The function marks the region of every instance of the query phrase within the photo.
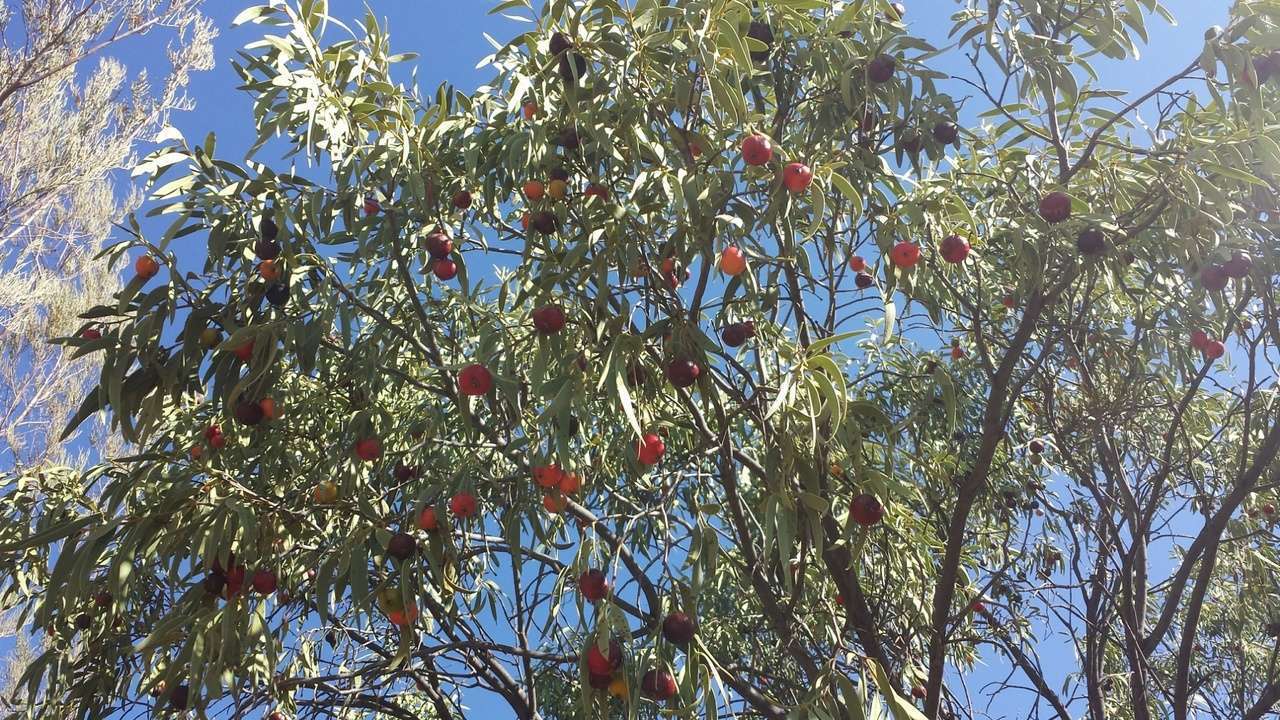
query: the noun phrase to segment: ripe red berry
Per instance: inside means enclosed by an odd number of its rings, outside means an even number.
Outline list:
[[[671,361],[666,368],[666,375],[669,381],[677,388],[686,388],[691,386],[695,383],[701,372],[700,366],[693,361],[685,358],[678,358]]]
[[[1208,290],[1214,292],[1220,291],[1224,289],[1229,281],[1230,277],[1227,272],[1225,266],[1220,264],[1213,264],[1204,268],[1200,274],[1200,283]]]
[[[1193,331],[1190,338],[1190,342],[1193,348],[1200,350],[1203,350],[1205,345],[1209,342],[1209,335],[1203,330],[1198,329]]]
[[[757,133],[749,136],[743,141],[741,150],[743,159],[747,165],[756,166],[764,165],[770,161],[773,155],[773,149],[771,141],[768,137],[762,134]]]
[[[101,331],[98,328],[90,327],[81,331],[80,335],[81,339],[88,341],[93,341],[101,339],[102,335]]]
[[[609,589],[609,584],[605,575],[600,569],[592,568],[585,571],[579,576],[578,583],[579,591],[585,599],[593,603],[598,602],[607,596]]]
[[[535,309],[531,315],[535,330],[542,335],[551,335],[560,332],[566,324],[565,314],[561,306],[557,304],[548,304]]]
[[[849,266],[852,271],[857,272],[863,272],[867,266],[865,259],[858,255],[854,255],[849,260]]]
[[[388,541],[387,550],[388,555],[398,560],[403,561],[412,556],[417,550],[417,542],[413,536],[402,532],[393,535]]]
[[[260,595],[270,595],[276,591],[278,584],[277,575],[273,572],[266,569],[259,569],[254,572],[251,580],[252,588]]]
[[[745,321],[728,325],[722,331],[721,336],[724,343],[730,347],[740,347],[749,339],[755,336],[755,329],[754,322],[750,321]]]
[[[614,671],[622,665],[623,659],[621,646],[616,639],[611,639],[609,645],[608,656],[601,652],[596,643],[592,643],[585,653],[588,669],[594,675],[610,676]]]
[[[468,209],[472,204],[473,199],[471,193],[466,190],[460,190],[452,197],[452,203],[455,208],[462,210]]]
[[[446,234],[440,230],[436,230],[426,236],[425,241],[426,248],[431,257],[437,259],[444,259],[452,253],[454,247],[452,239]]]
[[[890,259],[897,266],[905,269],[913,267],[920,259],[920,251],[919,246],[912,242],[908,241],[903,241],[896,244],[890,253]]]
[[[970,251],[970,245],[968,241],[957,235],[951,235],[943,239],[940,245],[940,252],[944,260],[949,263],[956,264],[963,262],[966,258]]]
[[[476,497],[467,491],[460,491],[451,498],[450,503],[450,512],[456,517],[465,519],[474,516],[478,510],[478,505]]]
[[[864,527],[870,527],[880,522],[884,514],[884,508],[875,496],[868,494],[862,494],[854,498],[851,504],[851,517],[855,522]]]
[[[696,625],[693,620],[688,614],[676,611],[669,614],[664,620],[662,628],[663,634],[667,641],[680,647],[688,646],[696,632]]]
[[[491,373],[484,365],[476,363],[466,366],[458,374],[458,387],[461,394],[467,396],[477,396],[487,394],[493,386],[493,378]]]
[[[382,450],[379,439],[375,437],[368,437],[357,440],[354,447],[356,456],[361,460],[367,462],[371,462],[376,460],[380,457]]]
[[[660,702],[665,702],[675,696],[677,692],[677,685],[674,677],[667,669],[655,669],[647,672],[642,678],[641,687],[643,693],[648,697]]]
[[[255,426],[261,422],[264,417],[264,413],[260,403],[247,400],[243,400],[236,405],[234,412],[235,419],[240,424],[247,426]]]
[[[457,275],[457,264],[448,258],[436,260],[433,265],[433,273],[440,281],[448,281]]]
[[[652,465],[657,463],[661,458],[665,452],[665,444],[663,440],[659,435],[652,433],[646,433],[639,441],[637,447],[637,455],[639,462],[645,465]]]
[[[1225,352],[1225,345],[1220,341],[1214,340],[1210,340],[1203,346],[1202,350],[1206,358],[1211,360],[1215,360],[1223,356]]]
[[[784,168],[783,181],[785,186],[791,193],[801,193],[806,191],[812,182],[813,173],[810,167],[802,163],[794,162],[789,164]]]

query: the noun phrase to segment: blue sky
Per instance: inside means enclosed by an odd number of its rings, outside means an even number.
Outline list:
[[[490,0],[330,0],[330,13],[346,22],[363,16],[366,4],[390,27],[394,50],[418,52],[418,77],[425,93],[447,80],[465,91],[487,81],[491,74],[487,68],[476,69],[476,62],[492,50],[482,35],[485,31],[500,41],[529,27],[489,13]],[[190,91],[197,110],[173,115],[172,122],[190,141],[198,142],[211,131],[219,137],[219,154],[237,162],[254,141],[250,97],[236,88],[239,82],[229,62],[237,50],[260,35],[260,26],[230,28],[230,21],[249,3],[238,0],[210,0],[206,8],[222,32],[216,43],[217,68],[194,77]],[[1166,5],[1181,23],[1174,28],[1153,17],[1149,25],[1151,40],[1139,61],[1097,63],[1107,88],[1140,91],[1199,54],[1204,29],[1213,24],[1225,24],[1229,0],[1169,0]],[[907,21],[911,32],[941,46],[946,44],[950,13],[960,5],[954,0],[907,0]],[[163,38],[152,36],[121,47],[115,54],[135,70],[163,59]],[[1003,712],[1015,718],[1025,709],[1025,698],[1012,697],[998,701],[1006,705],[988,709],[995,717]],[[496,716],[506,716],[478,692],[469,697],[478,716],[492,709]],[[1051,684],[1057,684],[1072,663],[1066,656],[1067,664],[1046,661]],[[968,678],[971,689],[992,678],[985,672]],[[937,69],[963,72],[966,68],[940,62]],[[976,101],[970,107],[986,109]]]

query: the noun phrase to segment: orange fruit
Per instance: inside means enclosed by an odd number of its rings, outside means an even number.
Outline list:
[[[560,491],[566,495],[570,495],[578,491],[582,486],[582,480],[578,474],[569,472],[571,473],[562,473],[559,484]]]
[[[532,101],[524,102],[522,109],[524,118],[527,120],[531,120],[538,112],[539,108],[536,102]]]
[[[159,271],[159,264],[156,259],[148,255],[138,257],[134,264],[136,276],[144,280],[148,280],[155,276]]]
[[[529,201],[536,201],[542,199],[545,194],[545,188],[542,182],[535,180],[530,180],[525,182],[522,188],[524,194]]]
[[[720,268],[723,273],[730,276],[737,276],[746,270],[747,265],[745,256],[741,250],[735,246],[729,246],[722,252],[720,260]]]
[[[196,444],[190,447],[190,457],[193,461],[197,461],[201,459],[204,451],[202,445]]]
[[[550,182],[547,187],[547,193],[553,200],[562,201],[567,197],[568,191],[567,183],[564,180],[556,179]]]
[[[263,414],[264,419],[269,420],[276,420],[279,416],[279,409],[273,398],[267,397],[261,400],[259,404]]]
[[[562,495],[546,494],[543,499],[544,508],[550,513],[555,514],[560,514],[567,506],[567,499]]]
[[[261,261],[258,267],[259,273],[263,280],[269,282],[273,282],[279,279],[281,274],[281,270],[276,260],[271,259]]]
[[[427,506],[419,514],[417,520],[417,527],[422,530],[430,532],[436,531],[439,526],[436,510],[434,506]]]
[[[337,500],[338,496],[338,489],[335,483],[331,481],[323,481],[315,486],[313,490],[313,498],[316,503],[324,505],[331,504]]]

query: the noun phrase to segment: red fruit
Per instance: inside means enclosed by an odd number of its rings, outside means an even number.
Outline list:
[[[770,161],[773,155],[773,149],[771,141],[768,137],[762,134],[757,133],[751,135],[744,139],[741,149],[743,160],[747,165],[756,166],[763,166]]]
[[[260,403],[246,400],[238,403],[235,408],[234,415],[237,422],[243,425],[250,426],[255,426],[263,420],[264,414]]]
[[[559,487],[564,472],[555,464],[550,464],[543,466],[537,466],[532,469],[532,473],[536,484],[541,487],[547,489]]]
[[[475,496],[470,493],[465,491],[461,491],[453,496],[450,501],[450,511],[455,517],[462,518],[469,518],[475,515],[478,510],[478,504]]]
[[[1191,335],[1190,341],[1193,348],[1200,350],[1203,350],[1205,345],[1209,342],[1209,338],[1206,332],[1202,330],[1195,330]]]
[[[1064,192],[1054,191],[1044,196],[1039,202],[1039,215],[1047,222],[1052,224],[1064,221],[1071,216],[1071,200]]]
[[[813,178],[813,172],[807,165],[798,162],[789,163],[784,169],[783,182],[786,188],[793,193],[801,193],[806,191],[809,187]]]
[[[949,263],[956,264],[963,262],[970,251],[970,243],[963,238],[957,235],[950,235],[944,239],[940,245],[940,252],[944,260]]]
[[[970,604],[970,609],[973,613],[978,614],[984,613],[986,611],[985,604],[980,600],[975,600]]]
[[[886,55],[879,55],[870,62],[868,66],[868,77],[872,83],[883,83],[888,81],[892,78],[896,68],[896,61],[892,56]]]
[[[603,202],[608,200],[609,195],[607,187],[594,183],[588,185],[583,194],[585,198],[590,198],[594,197],[598,198]]]
[[[407,465],[401,462],[397,462],[393,471],[395,479],[400,482],[407,482],[417,476],[417,470],[414,466]]]
[[[586,660],[589,672],[595,675],[609,676],[621,666],[623,661],[622,648],[616,639],[610,639],[607,658],[599,649],[596,643],[592,643],[586,651]]]
[[[661,458],[665,452],[665,444],[662,438],[656,434],[652,433],[646,433],[640,440],[637,445],[637,455],[639,462],[645,465],[652,465],[657,463]]]
[[[859,255],[854,255],[849,260],[849,266],[852,271],[857,272],[863,272],[867,266],[865,259]]]
[[[609,591],[609,584],[604,573],[598,569],[592,568],[583,572],[578,579],[578,589],[584,598],[593,603],[598,602],[606,597]]]
[[[691,386],[695,383],[701,372],[699,365],[691,360],[683,358],[678,358],[671,361],[666,368],[666,375],[669,381],[677,388],[686,388]]]
[[[842,593],[837,593],[835,600],[836,604],[842,607],[845,605],[845,599]]]
[[[734,347],[740,347],[749,339],[755,336],[755,327],[753,321],[747,321],[743,322],[735,323],[725,327],[721,335],[723,341],[727,346]]]
[[[270,595],[276,591],[278,583],[277,577],[275,573],[269,570],[263,569],[259,569],[254,572],[251,583],[254,590],[261,595]]]
[[[952,347],[950,350],[950,356],[952,360],[959,360],[965,358],[965,352],[962,348],[958,347]]]
[[[447,258],[436,260],[433,264],[433,273],[440,281],[448,281],[455,277],[457,273],[457,266],[455,262]]]
[[[524,118],[527,120],[531,120],[537,113],[539,108],[536,102],[532,101],[524,102],[522,109]]]
[[[250,361],[252,358],[254,350],[254,342],[251,340],[233,350],[234,355],[242,362],[246,363]]]
[[[227,599],[242,594],[245,589],[245,570],[243,566],[233,565],[224,573],[225,585],[225,595]]]
[[[1005,295],[1002,299],[1002,304],[1006,309],[1013,310],[1016,306],[1016,302],[1015,298],[1011,295]]]
[[[380,457],[382,450],[379,439],[375,437],[368,437],[357,440],[354,447],[355,454],[361,460],[367,462],[371,462],[376,460]]]
[[[366,197],[363,204],[363,210],[366,216],[370,216],[378,213],[381,209],[380,204],[377,199],[370,197]]]
[[[878,499],[872,495],[863,493],[855,497],[851,504],[851,517],[855,522],[864,527],[870,527],[880,522],[884,515],[884,509]]]
[[[676,695],[677,688],[674,676],[667,669],[655,669],[647,672],[642,679],[641,690],[646,696],[657,701],[662,702],[669,700]]]
[[[1231,259],[1222,265],[1224,272],[1229,277],[1237,279],[1242,279],[1247,277],[1252,267],[1252,258],[1248,253],[1241,251],[1236,251],[1233,255]]]
[[[80,336],[82,340],[91,341],[101,339],[102,335],[101,331],[96,328],[90,327],[81,331]]]
[[[472,204],[473,199],[471,193],[466,190],[460,190],[452,197],[452,203],[455,208],[462,210],[468,209]]]
[[[476,363],[466,366],[459,372],[458,379],[459,392],[465,396],[478,396],[486,394],[493,388],[493,378],[491,373],[484,365]]]
[[[1223,356],[1225,352],[1225,345],[1220,341],[1210,340],[1203,346],[1202,351],[1207,359],[1215,360]]]
[[[577,473],[569,472],[561,472],[560,475],[558,489],[565,495],[570,495],[578,491],[582,485],[582,479]]]
[[[435,532],[438,528],[438,517],[434,506],[427,506],[422,510],[417,519],[417,527],[422,530],[430,532]]]
[[[425,241],[426,248],[430,256],[438,260],[443,259],[450,255],[453,250],[453,241],[449,236],[440,230],[436,230],[426,236]]]
[[[612,675],[588,672],[588,683],[590,687],[596,690],[606,690],[613,681]]]
[[[274,711],[268,716],[268,720],[286,720],[286,716],[280,711]]]
[[[680,647],[688,646],[696,632],[696,625],[688,614],[681,612],[671,612],[664,620],[662,628],[663,634],[667,641]]]
[[[1263,506],[1262,510],[1264,514],[1270,516],[1275,514],[1276,510],[1275,506],[1269,503]]]
[[[1227,273],[1225,266],[1218,264],[1213,264],[1204,268],[1200,274],[1200,282],[1207,290],[1215,292],[1223,290],[1229,281],[1230,277]]]
[[[531,313],[532,321],[536,331],[543,335],[552,335],[561,331],[566,323],[565,313],[559,304],[547,304],[536,309]]]
[[[159,271],[159,263],[152,257],[148,255],[138,257],[135,262],[134,267],[136,276],[144,281],[153,278]]]
[[[912,696],[918,699],[924,699],[926,696],[926,691],[924,687],[918,685],[912,688]]]
[[[913,267],[920,259],[920,251],[919,246],[912,242],[908,241],[903,241],[896,244],[890,253],[890,259],[897,266],[905,269]]]

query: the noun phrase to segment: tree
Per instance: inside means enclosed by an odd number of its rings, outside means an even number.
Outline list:
[[[1090,63],[1130,56],[1157,2],[977,3],[957,13],[950,52],[907,34],[901,7],[881,2],[610,1],[552,2],[540,12],[521,0],[500,4],[537,21],[489,58],[497,78],[469,96],[446,84],[428,99],[400,82],[387,34],[371,16],[349,33],[317,3],[272,3],[243,13],[269,33],[238,61],[262,143],[278,135],[322,171],[313,177],[218,158],[213,137],[197,146],[175,137],[141,163],[168,231],[149,237],[136,222],[111,257],[134,257],[137,274],[112,303],[86,315],[105,326],[101,341],[65,341],[104,366],[80,417],[103,408],[138,452],[97,465],[75,483],[18,478],[46,500],[8,494],[1,542],[6,598],[51,639],[26,676],[32,717],[92,717],[170,707],[229,717],[460,717],[482,696],[497,696],[517,717],[680,716],[962,718],[1263,718],[1280,698],[1274,502],[1280,474],[1276,386],[1277,144],[1275,4],[1243,1],[1189,62],[1141,96],[1108,91]],[[193,239],[208,250],[201,272],[173,272]],[[946,51],[967,58],[969,71],[949,77],[931,68]],[[970,688],[979,660],[999,671]],[[84,509],[88,486],[104,487],[101,504]]]
[[[4,339],[0,365],[0,464],[8,469],[66,462],[66,446],[48,441],[66,422],[89,387],[94,368],[90,362],[72,360],[70,352],[47,341],[83,330],[80,315],[118,290],[118,278],[98,255],[114,222],[137,206],[136,194],[123,193],[112,176],[136,163],[135,148],[166,125],[169,112],[189,106],[183,93],[190,72],[211,67],[213,29],[196,9],[199,0],[39,0],[23,3],[16,17],[13,3],[0,9],[0,173],[0,334]],[[156,88],[145,70],[130,79],[123,63],[100,55],[129,38],[158,30],[172,30],[178,39],[169,49],[170,71]],[[94,57],[101,57],[90,73],[84,65]]]

